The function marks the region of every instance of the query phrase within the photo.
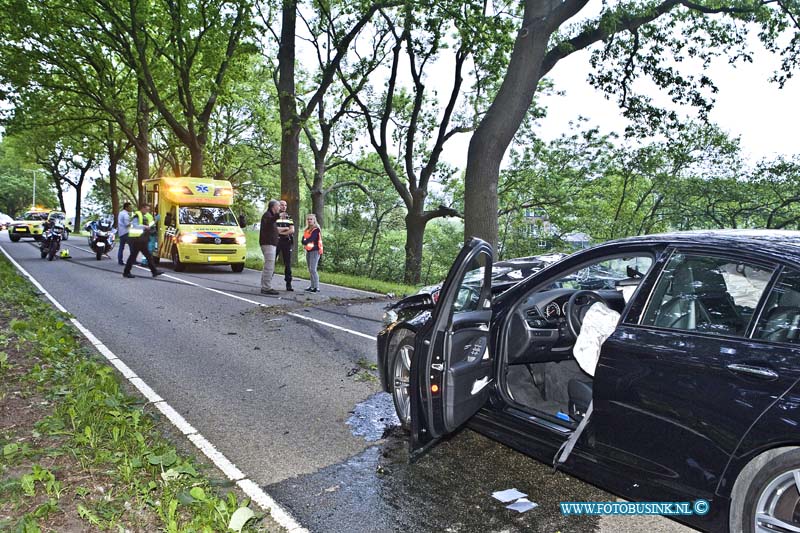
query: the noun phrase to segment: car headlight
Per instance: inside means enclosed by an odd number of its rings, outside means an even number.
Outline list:
[[[383,317],[383,324],[388,325],[393,323],[397,321],[398,315],[396,311],[390,309],[384,312]]]
[[[240,235],[236,237],[236,243],[240,245],[242,245],[246,244],[246,236],[244,235]]]
[[[185,244],[189,244],[194,243],[197,241],[197,236],[193,234],[184,234],[180,236],[180,242]]]

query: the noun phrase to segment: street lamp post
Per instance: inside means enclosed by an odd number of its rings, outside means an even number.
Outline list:
[[[32,169],[34,170],[28,170],[33,173],[33,185],[32,204],[32,208],[36,208],[35,196],[36,198],[36,177],[37,169]]]

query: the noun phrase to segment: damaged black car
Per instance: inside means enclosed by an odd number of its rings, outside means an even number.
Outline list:
[[[465,425],[520,451],[632,501],[673,502],[706,500],[708,511],[672,517],[705,531],[800,531],[800,232],[726,230],[636,237],[610,242],[573,254],[510,286],[492,283],[493,249],[475,238],[461,250],[435,302],[429,293],[406,298],[393,321],[378,336],[378,361],[382,384],[393,396],[399,418],[409,432],[413,457]]]

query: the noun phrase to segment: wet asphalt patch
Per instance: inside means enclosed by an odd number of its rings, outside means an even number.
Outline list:
[[[552,532],[595,531],[598,521],[597,517],[564,517],[557,503],[561,501],[607,501],[613,497],[603,491],[564,474],[470,430],[465,430],[439,445],[415,463],[409,465],[407,435],[398,426],[388,430],[386,437],[376,445],[340,464],[264,487],[276,500],[289,509],[302,525],[315,532],[437,531],[460,532]],[[522,514],[509,510],[491,497],[492,492],[514,487],[528,494],[529,499],[539,505],[536,509]]]
[[[366,441],[371,442],[385,438],[392,429],[400,426],[400,421],[397,416],[392,397],[389,393],[382,392],[374,395],[363,402],[357,404],[346,423],[350,426],[353,435],[363,437]]]

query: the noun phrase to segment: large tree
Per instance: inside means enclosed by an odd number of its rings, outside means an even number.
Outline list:
[[[296,0],[282,0],[280,35],[275,35],[278,41],[278,61],[275,80],[278,96],[282,132],[280,165],[281,185],[281,198],[286,201],[289,212],[299,213],[300,190],[299,177],[300,132],[321,104],[333,82],[340,65],[350,51],[350,46],[376,13],[383,7],[397,5],[402,0],[384,0],[380,2],[311,2],[311,7],[330,23],[328,30],[330,52],[320,64],[319,69],[314,75],[314,86],[302,99],[298,97],[296,82],[296,62],[297,20],[298,10],[305,7]],[[271,28],[273,22],[264,16],[266,28]]]
[[[496,244],[498,233],[497,217],[498,207],[497,187],[501,160],[530,107],[540,82],[561,60],[579,51],[594,47],[592,62],[598,69],[590,80],[600,89],[616,97],[628,116],[639,119],[648,128],[656,128],[666,121],[676,122],[677,114],[657,108],[648,97],[634,92],[633,81],[639,77],[648,77],[658,86],[667,90],[674,102],[697,106],[702,117],[710,109],[716,88],[704,72],[689,75],[678,68],[689,62],[702,71],[714,56],[727,55],[732,61],[750,59],[748,48],[748,29],[758,30],[758,37],[771,49],[783,54],[783,71],[778,77],[783,82],[797,62],[800,42],[797,32],[798,8],[796,2],[774,2],[770,0],[722,1],[669,0],[614,3],[604,3],[599,14],[573,24],[566,23],[586,10],[588,0],[524,0],[524,11],[504,78],[493,102],[470,141],[465,180],[465,237],[478,236]],[[791,32],[789,40],[777,39],[785,32]]]
[[[251,1],[201,0],[189,3],[178,0],[163,0],[152,2],[112,0],[73,0],[75,9],[80,11],[92,22],[89,31],[135,73],[141,91],[190,154],[189,176],[202,176],[205,150],[214,108],[231,75],[243,75],[244,58],[254,49],[245,42],[251,30]]]
[[[382,20],[391,32],[388,79],[383,90],[358,91],[343,73],[342,82],[361,111],[373,150],[379,155],[383,169],[406,207],[405,282],[414,284],[420,281],[425,230],[428,223],[436,218],[461,215],[455,209],[441,202],[431,201],[431,182],[446,182],[456,171],[440,160],[446,144],[454,135],[471,131],[483,111],[486,93],[491,91],[492,80],[490,75],[502,62],[509,48],[503,37],[508,30],[508,21],[489,12],[486,2],[443,1],[427,2],[408,2],[396,10],[382,10]],[[449,91],[441,101],[427,82],[432,70],[442,68],[438,60],[449,52],[452,63],[449,72],[450,84]],[[471,68],[472,83],[466,86],[464,81]]]

